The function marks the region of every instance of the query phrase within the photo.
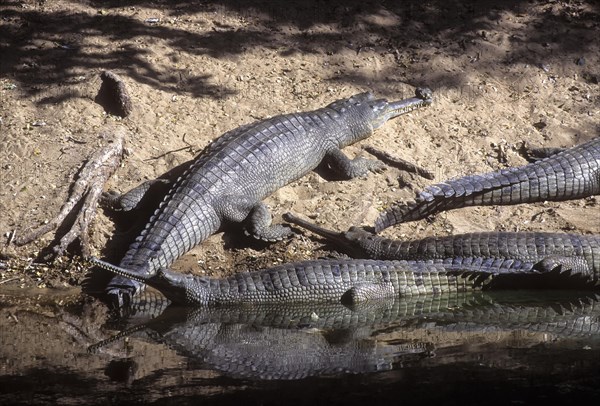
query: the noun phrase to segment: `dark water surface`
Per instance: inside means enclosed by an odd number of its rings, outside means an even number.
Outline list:
[[[207,309],[168,308],[158,295],[149,292],[127,317],[118,318],[108,312],[103,304],[75,293],[16,297],[12,292],[0,292],[0,404],[110,404],[133,403],[179,404],[429,404],[492,404],[571,403],[600,399],[600,303],[594,294],[571,292],[504,292],[415,297],[370,303],[350,309],[341,305],[248,306]]]

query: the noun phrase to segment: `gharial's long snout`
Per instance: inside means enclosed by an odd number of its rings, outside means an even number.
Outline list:
[[[376,116],[374,126],[373,124],[375,130],[384,124],[389,120],[412,111],[432,104],[433,100],[433,93],[431,89],[427,88],[417,88],[415,91],[415,97],[392,102],[386,102],[382,105],[374,106],[375,109],[381,109]]]
[[[189,288],[198,285],[190,283],[188,279],[194,279],[187,275],[181,274],[164,269],[157,270],[153,276],[141,276],[128,270],[101,260],[91,256],[90,263],[100,268],[121,276],[125,277],[143,284],[146,284],[155,288],[165,295],[168,299],[179,303],[183,303],[187,301],[188,292]]]

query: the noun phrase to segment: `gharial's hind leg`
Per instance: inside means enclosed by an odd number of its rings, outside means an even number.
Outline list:
[[[395,293],[393,286],[390,282],[378,281],[380,282],[366,282],[355,285],[343,294],[341,298],[341,302],[346,305],[353,305],[371,300],[393,297]]]
[[[272,242],[281,240],[293,234],[292,230],[287,226],[280,224],[272,224],[272,217],[268,208],[264,203],[252,201],[249,199],[236,197],[225,198],[221,204],[221,212],[226,220],[234,222],[245,222],[244,227],[246,234],[260,240]]]
[[[545,258],[534,265],[534,270],[544,273],[555,271],[562,273],[566,272],[570,275],[575,275],[585,277],[594,277],[594,272],[584,257],[578,256],[568,257],[566,256],[552,255]]]

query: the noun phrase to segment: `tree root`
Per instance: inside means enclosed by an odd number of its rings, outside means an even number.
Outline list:
[[[96,214],[99,200],[106,182],[119,166],[122,160],[124,149],[123,145],[127,130],[123,127],[106,127],[100,132],[100,136],[108,141],[106,146],[93,154],[87,161],[79,172],[78,178],[72,188],[71,196],[62,207],[60,213],[51,221],[28,234],[22,237],[15,239],[14,243],[18,246],[27,244],[62,225],[79,203],[81,206],[76,213],[76,217],[68,232],[62,236],[51,249],[54,257],[61,256],[70,244],[78,238],[82,255],[87,258],[90,254],[90,249],[88,235],[88,229]]]

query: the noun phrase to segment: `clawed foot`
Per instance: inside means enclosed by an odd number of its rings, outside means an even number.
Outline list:
[[[381,173],[386,170],[385,164],[379,161],[373,160],[368,159],[363,157],[356,157],[351,161],[352,165],[348,171],[350,178],[363,178],[367,176],[370,172],[377,173]]]
[[[100,205],[114,211],[119,211],[123,210],[120,205],[119,201],[122,195],[122,194],[116,191],[111,189],[102,193],[99,201]]]
[[[285,225],[279,224],[275,224],[263,230],[244,230],[245,234],[259,240],[267,242],[274,242],[281,241],[294,235],[294,233],[290,227]]]
[[[370,172],[376,173],[380,173],[384,172],[387,168],[385,164],[379,161],[371,160],[365,158],[359,157],[360,160],[364,162],[364,164]]]

